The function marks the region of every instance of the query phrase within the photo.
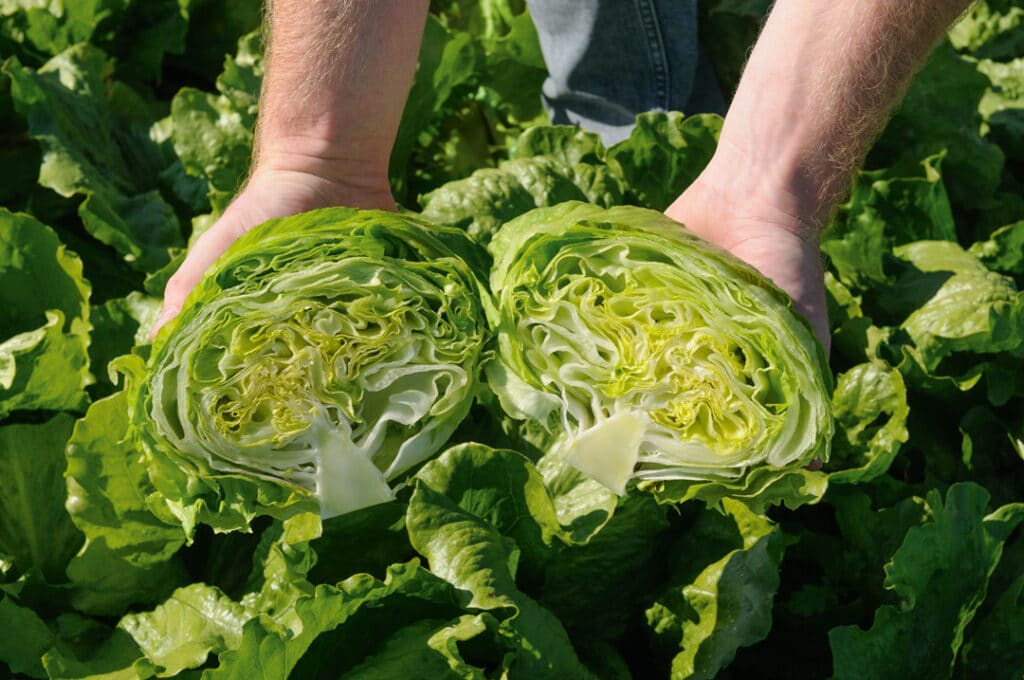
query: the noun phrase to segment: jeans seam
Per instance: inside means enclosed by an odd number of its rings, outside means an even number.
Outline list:
[[[655,96],[658,106],[665,111],[669,109],[669,90],[667,56],[662,35],[653,4],[653,0],[636,0],[636,5],[645,36],[654,74]]]

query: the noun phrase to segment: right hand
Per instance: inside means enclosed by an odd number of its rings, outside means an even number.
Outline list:
[[[787,181],[790,175],[773,167],[770,159],[766,161],[745,152],[745,148],[757,149],[756,145],[734,146],[726,142],[724,136],[710,162],[698,177],[665,211],[666,215],[680,222],[697,235],[724,248],[757,269],[791,297],[795,310],[804,315],[827,354],[831,346],[818,225],[825,210],[816,199],[817,192]]]
[[[272,218],[284,217],[317,208],[341,205],[363,209],[397,210],[385,176],[377,181],[364,180],[349,182],[327,179],[320,175],[308,172],[277,169],[261,170],[257,169],[241,191],[216,222],[195,241],[182,264],[166,285],[161,314],[152,331],[151,338],[165,324],[179,313],[187,296],[198,283],[206,271],[227,249],[234,241],[253,227]]]

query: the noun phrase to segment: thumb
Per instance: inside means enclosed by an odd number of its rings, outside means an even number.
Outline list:
[[[150,334],[151,339],[156,335],[160,328],[178,315],[188,295],[199,282],[204,274],[227,249],[245,230],[237,221],[222,218],[199,237],[189,250],[185,259],[177,271],[170,278],[165,286],[162,310]]]

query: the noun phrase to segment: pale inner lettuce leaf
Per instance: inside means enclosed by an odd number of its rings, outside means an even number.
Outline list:
[[[416,290],[438,289],[435,283],[411,270],[396,271],[355,259],[279,276],[272,286],[211,301],[193,322],[222,331],[208,335],[202,346],[176,345],[170,369],[157,375],[153,385],[155,402],[165,407],[153,415],[169,440],[179,451],[204,458],[213,470],[286,480],[318,494],[328,514],[351,510],[345,496],[354,502],[385,500],[392,497],[385,478],[400,473],[437,444],[429,425],[398,445],[388,441],[389,425],[416,426],[436,407],[443,412],[452,393],[464,393],[470,379],[465,368],[444,359],[454,349],[436,346],[456,334],[449,321]],[[307,297],[305,291],[331,290],[331,301]],[[380,467],[376,475],[369,474],[361,460]],[[280,294],[289,294],[290,305],[281,305]],[[175,403],[188,408],[184,414],[172,408]]]
[[[499,362],[488,366],[490,382],[510,415],[542,422],[551,434],[551,446],[581,470],[621,494],[629,480],[737,480],[754,466],[788,467],[805,464],[826,453],[831,426],[827,389],[812,335],[785,306],[769,283],[760,285],[722,253],[699,245],[693,237],[666,239],[666,220],[651,211],[620,208],[606,213],[628,218],[615,224],[580,220],[578,215],[536,211],[505,227],[513,234],[495,241],[499,272],[492,280],[500,307]],[[528,237],[525,227],[548,219],[571,225]],[[628,225],[635,218],[660,220],[660,233],[645,233]],[[605,212],[581,205],[576,213],[600,218]],[[501,249],[510,244],[520,249],[515,255]]]

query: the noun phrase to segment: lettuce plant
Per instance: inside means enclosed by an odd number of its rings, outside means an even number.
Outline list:
[[[136,402],[136,430],[154,462],[150,476],[179,514],[197,499],[237,506],[243,514],[314,508],[327,517],[392,499],[391,481],[439,450],[466,414],[474,396],[488,333],[481,304],[483,255],[464,234],[386,212],[334,208],[267,222],[238,240],[192,293],[178,318],[159,333]]]
[[[706,243],[656,211],[630,207],[604,209],[576,202],[534,211],[504,225],[490,245],[496,260],[490,283],[497,301],[498,355],[488,368],[489,382],[507,413],[540,429],[541,446],[621,494],[631,479],[649,482],[676,480],[714,486],[716,495],[761,491],[787,472],[804,468],[816,458],[826,459],[833,427],[830,405],[831,384],[825,355],[804,320],[791,310],[788,298],[757,272],[725,252]]]

